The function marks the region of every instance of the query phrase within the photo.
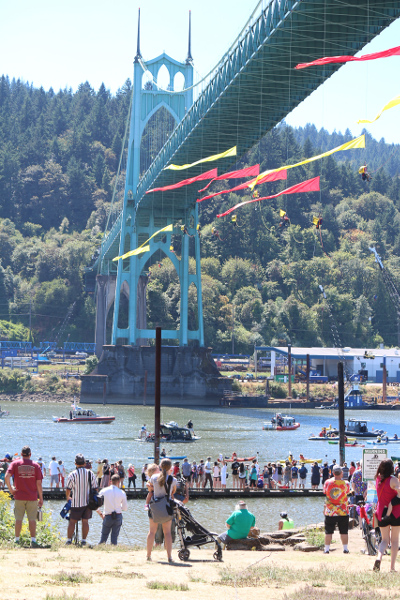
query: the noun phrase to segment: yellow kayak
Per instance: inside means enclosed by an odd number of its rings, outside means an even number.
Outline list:
[[[296,459],[294,459],[294,458],[291,454],[289,457],[280,461],[281,463],[285,463],[287,459],[290,463],[291,462],[294,460],[296,460],[296,463],[313,463],[317,462],[318,463],[322,463],[322,458],[318,459],[307,459],[301,456],[300,454],[300,458]]]

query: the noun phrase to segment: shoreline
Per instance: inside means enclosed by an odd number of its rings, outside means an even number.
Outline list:
[[[0,406],[2,402],[32,402],[65,403],[72,403],[74,399],[73,395],[69,396],[60,394],[61,395],[54,394],[50,392],[46,393],[17,393],[13,394],[7,393],[0,393]]]
[[[352,600],[359,598],[371,599],[394,598],[400,584],[400,573],[389,573],[390,557],[384,556],[381,572],[373,573],[374,557],[361,553],[364,545],[359,528],[349,532],[350,555],[343,555],[337,531],[328,557],[321,550],[309,553],[296,551],[289,547],[280,552],[263,551],[223,550],[223,562],[214,562],[212,545],[202,550],[192,549],[188,562],[181,562],[177,556],[177,548],[173,549],[174,564],[167,564],[165,549],[154,549],[151,562],[147,562],[145,549],[128,546],[84,548],[59,546],[52,549],[16,548],[10,545],[0,547],[2,559],[2,590],[4,599],[15,600],[28,597],[32,600],[67,599],[91,600],[107,596],[107,600],[119,600],[132,594],[133,589],[136,597],[143,600],[156,597],[165,600],[190,592],[193,597],[202,600],[221,594],[228,600],[245,600],[259,588],[272,600],[307,600],[342,598]]]

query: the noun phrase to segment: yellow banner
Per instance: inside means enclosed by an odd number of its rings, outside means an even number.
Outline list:
[[[114,258],[113,261],[117,261],[122,259],[122,260],[131,256],[139,255],[139,254],[150,251],[150,247],[148,244],[149,241],[157,235],[164,232],[173,232],[173,225],[171,224],[157,231],[147,240],[136,249],[132,250],[125,254]]]
[[[237,155],[237,147],[235,146],[222,153],[204,158],[190,164],[180,165],[181,166],[172,164],[167,166],[164,170],[181,170],[188,169],[198,164],[206,162],[211,162],[222,158],[229,157]]]
[[[383,112],[400,104],[400,95],[391,100],[388,104],[385,105],[375,118],[376,119],[370,120],[359,120],[357,123],[359,124],[372,123],[379,119]]]
[[[365,148],[365,135],[361,135],[361,136],[343,144],[342,145],[324,153],[310,158],[295,164],[291,165],[286,165],[279,168],[266,171],[262,173],[254,180],[252,182],[248,187],[253,190],[258,181],[270,173],[276,172],[281,170],[294,168],[320,159],[331,155],[336,152],[341,151],[360,148]]]

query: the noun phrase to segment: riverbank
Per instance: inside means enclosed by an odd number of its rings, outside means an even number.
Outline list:
[[[350,531],[349,555],[343,555],[337,532],[328,557],[321,552],[304,553],[288,548],[283,552],[255,551],[224,551],[222,564],[213,560],[213,548],[191,551],[190,559],[187,563],[177,560],[177,549],[172,550],[177,563],[168,565],[164,549],[153,550],[153,562],[147,562],[145,550],[126,546],[114,548],[108,546],[94,549],[62,546],[49,550],[20,549],[0,547],[2,567],[2,596],[8,600],[54,600],[58,599],[93,600],[116,600],[133,595],[140,599],[158,598],[162,600],[190,596],[205,600],[220,595],[229,600],[245,600],[259,590],[273,600],[378,600],[398,598],[400,574],[389,573],[390,563],[389,557],[384,558],[381,573],[374,573],[372,569],[374,558],[362,553],[363,544],[360,529]]]
[[[32,393],[18,393],[14,394],[0,393],[0,404],[7,401],[14,402],[23,402],[52,403],[66,403],[71,404],[74,400],[74,395],[70,394],[59,394],[48,391],[50,392]]]

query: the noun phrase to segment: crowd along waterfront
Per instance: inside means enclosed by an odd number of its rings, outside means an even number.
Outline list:
[[[32,459],[37,460],[40,456],[47,466],[53,456],[62,459],[68,472],[74,469],[74,456],[79,452],[92,461],[94,470],[96,460],[106,458],[111,462],[122,460],[126,469],[129,463],[135,464],[138,486],[141,482],[141,469],[153,452],[153,444],[134,441],[144,423],[149,431],[153,431],[154,408],[143,406],[112,406],[112,413],[116,418],[111,425],[92,424],[64,426],[53,422],[52,414],[68,416],[70,404],[28,402],[3,402],[1,406],[11,414],[0,420],[0,454],[20,452],[22,447],[27,444],[32,448]],[[172,454],[187,455],[190,461],[210,458],[217,461],[219,454],[230,456],[234,451],[240,456],[258,455],[261,467],[269,460],[283,460],[291,454],[297,459],[302,452],[304,457],[331,461],[338,458],[339,447],[322,442],[317,444],[307,440],[311,434],[317,435],[323,426],[338,427],[337,411],[297,410],[293,414],[301,425],[296,431],[263,431],[263,422],[271,418],[273,411],[261,409],[179,409],[162,407],[162,422],[175,421],[184,426],[191,418],[196,432],[202,439],[190,444],[165,444],[166,450]],[[264,531],[276,530],[280,511],[287,511],[297,526],[320,522],[323,518],[323,498],[267,498],[247,499],[250,510],[256,515],[257,525]],[[237,499],[207,499],[189,500],[188,506],[198,520],[213,531],[222,532],[225,528],[225,521],[235,506]],[[144,544],[148,528],[148,520],[143,499],[129,500],[129,508],[125,518],[121,541]],[[370,417],[369,427],[383,428],[389,436],[400,433],[398,412],[376,411]],[[58,516],[64,502],[51,500],[45,502],[45,508],[52,510],[53,520],[65,537],[67,523]],[[90,543],[98,543],[102,520],[95,514],[91,522]],[[346,447],[346,462],[362,459],[362,448]],[[400,454],[394,444],[387,446],[389,456]],[[348,416],[363,419],[366,413],[353,411]],[[227,487],[231,486],[232,477],[229,465]],[[45,477],[44,487],[49,487],[49,478]],[[111,407],[103,407],[108,414]],[[310,469],[306,482],[310,482]]]

